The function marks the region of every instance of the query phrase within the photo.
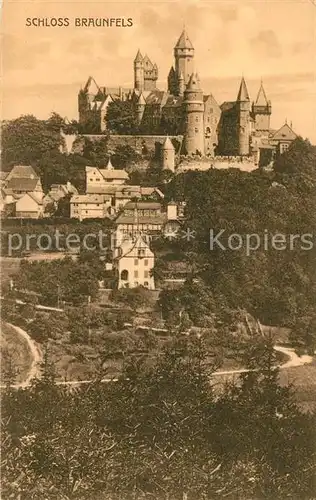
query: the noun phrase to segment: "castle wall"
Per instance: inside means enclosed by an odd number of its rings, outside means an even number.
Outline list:
[[[183,159],[177,168],[176,173],[181,173],[190,170],[206,171],[210,169],[210,168],[221,169],[237,168],[242,171],[250,172],[258,168],[258,166],[253,158],[245,158],[241,156],[236,156],[232,157],[216,157],[213,159],[208,159],[195,160]]]
[[[156,149],[156,143],[163,144],[167,136],[164,135],[110,135],[108,145],[110,150],[114,150],[117,146],[128,145],[135,149],[137,152],[142,153],[144,147],[146,147],[149,153],[154,153]],[[181,143],[183,138],[182,136],[169,136],[170,140],[175,139]],[[87,136],[91,139],[92,137],[96,139],[105,136]]]

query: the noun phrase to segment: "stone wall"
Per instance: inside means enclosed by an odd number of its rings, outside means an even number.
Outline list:
[[[176,171],[179,173],[184,172],[188,170],[195,170],[204,171],[213,168],[220,169],[237,168],[240,170],[250,172],[258,168],[258,166],[253,158],[243,157],[235,157],[220,156],[213,158],[204,158],[198,159],[186,158],[182,158],[178,167]]]

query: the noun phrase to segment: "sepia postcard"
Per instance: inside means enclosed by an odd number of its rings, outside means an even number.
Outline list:
[[[0,221],[1,225],[1,338],[1,499],[18,500],[316,500],[316,0],[166,0],[160,1],[2,0]]]

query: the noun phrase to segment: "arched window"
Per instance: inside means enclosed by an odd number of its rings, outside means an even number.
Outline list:
[[[211,132],[211,131],[210,127],[206,127],[206,134],[210,134]]]
[[[128,280],[128,271],[126,270],[122,270],[121,275],[121,280],[126,281]]]

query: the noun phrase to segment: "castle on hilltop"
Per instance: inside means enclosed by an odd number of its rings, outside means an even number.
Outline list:
[[[107,106],[114,100],[131,101],[134,107],[139,135],[166,135],[183,137],[181,151],[184,155],[217,156],[237,156],[241,157],[254,156],[257,162],[269,163],[276,153],[282,153],[297,136],[286,122],[277,132],[270,129],[270,119],[272,111],[271,101],[267,98],[262,81],[255,101],[251,103],[245,79],[242,77],[235,101],[225,102],[219,105],[212,94],[204,94],[199,77],[195,69],[194,60],[195,49],[184,29],[174,48],[174,63],[168,74],[168,90],[157,89],[158,67],[147,55],[143,56],[139,49],[134,60],[134,84],[132,88],[114,87],[99,87],[91,76],[80,91],[78,97],[79,121],[83,129],[89,133],[89,126],[93,125],[94,133],[104,132],[107,128],[106,119]]]

